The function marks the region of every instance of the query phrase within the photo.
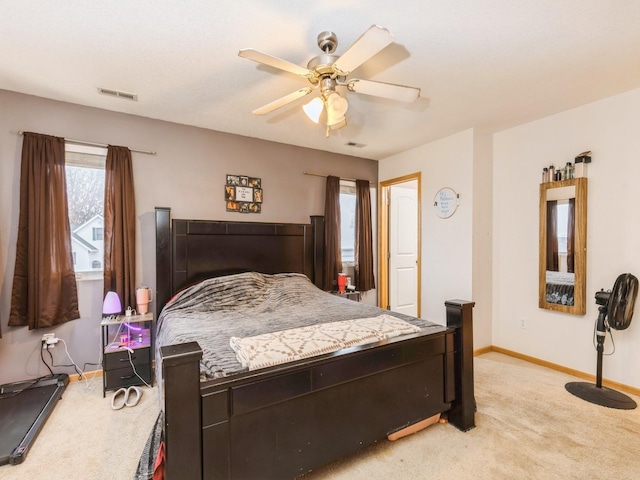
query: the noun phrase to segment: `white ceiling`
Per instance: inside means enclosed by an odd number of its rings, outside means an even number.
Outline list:
[[[53,99],[305,147],[375,159],[379,159],[471,127],[497,131],[625,91],[640,87],[640,0],[327,0],[314,2],[290,0],[174,0],[74,0],[58,1],[0,1],[0,88]],[[325,137],[324,128],[310,122],[302,112],[302,99],[265,116],[253,116],[250,111],[307,85],[298,77],[236,56],[240,48],[253,48],[303,66],[319,52],[315,37],[326,29],[338,34],[338,56],[373,24],[384,26],[395,35],[396,42],[372,58],[350,76],[419,87],[423,95],[412,105],[349,93],[348,126]],[[97,94],[97,86],[138,94],[137,103]],[[355,142],[365,147],[348,147],[346,142]],[[63,136],[65,132],[45,132]]]

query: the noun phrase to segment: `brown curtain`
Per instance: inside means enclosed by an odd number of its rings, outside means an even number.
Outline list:
[[[342,272],[341,245],[340,186],[340,178],[328,175],[326,185],[325,208],[325,222],[324,239],[325,245],[324,268],[324,282],[323,289],[327,291],[332,291],[337,290],[337,275]]]
[[[123,309],[129,306],[136,309],[135,286],[135,232],[136,222],[133,175],[131,153],[127,147],[108,146],[105,169],[104,232],[104,294],[109,291],[115,291],[120,297]]]
[[[558,271],[559,269],[558,249],[557,226],[557,201],[547,201],[547,237],[546,241],[547,245],[546,254],[546,270],[551,271]]]
[[[575,251],[574,247],[575,243],[575,198],[570,198],[568,206],[568,215],[567,238],[567,271],[570,273],[574,273],[575,267]]]
[[[28,325],[29,329],[50,327],[79,318],[77,288],[72,258],[71,235],[68,214],[66,186],[64,138],[26,132],[23,139],[20,187],[20,207],[15,265],[9,322],[9,326],[21,326]]]
[[[354,277],[356,289],[362,292],[375,288],[375,283],[373,267],[373,249],[372,232],[371,209],[371,198],[369,180],[356,180],[356,217],[355,232],[356,236],[355,257],[355,272]]]

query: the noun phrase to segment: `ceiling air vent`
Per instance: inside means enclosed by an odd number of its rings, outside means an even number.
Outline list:
[[[100,94],[114,97],[135,101],[139,100],[137,94],[120,91],[98,87],[98,91]]]
[[[363,144],[354,142],[348,142],[344,145],[351,147],[353,147],[362,148],[366,146],[367,145]]]

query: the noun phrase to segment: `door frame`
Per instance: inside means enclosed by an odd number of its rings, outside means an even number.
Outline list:
[[[379,244],[379,306],[384,309],[389,309],[389,258],[390,254],[389,245],[389,191],[392,186],[408,182],[408,181],[417,180],[417,277],[417,316],[420,317],[421,311],[421,172],[417,172],[400,177],[380,182],[379,211],[379,228],[378,232]]]

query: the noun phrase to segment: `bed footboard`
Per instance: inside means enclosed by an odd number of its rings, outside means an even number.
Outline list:
[[[454,396],[451,409],[448,413],[449,422],[462,431],[467,431],[475,427],[475,418],[476,404],[474,390],[473,347],[473,309],[475,302],[460,300],[450,300],[445,302],[447,326],[455,329],[453,354],[448,352],[449,359],[448,368],[452,365],[449,357],[453,356]]]
[[[161,349],[164,386],[166,476],[168,480],[187,478],[292,478],[385,438],[389,434],[438,413],[447,412],[451,424],[464,431],[474,428],[475,404],[473,382],[472,302],[454,300],[446,302],[447,328],[438,333],[385,343],[374,347],[358,347],[349,352],[318,358],[199,384],[199,363],[202,353],[197,343],[167,346]]]
[[[160,347],[161,355],[164,394],[163,399],[165,456],[166,460],[165,471],[165,479],[202,479],[202,443],[201,434],[202,428],[199,363],[202,357],[202,351],[196,342]]]

